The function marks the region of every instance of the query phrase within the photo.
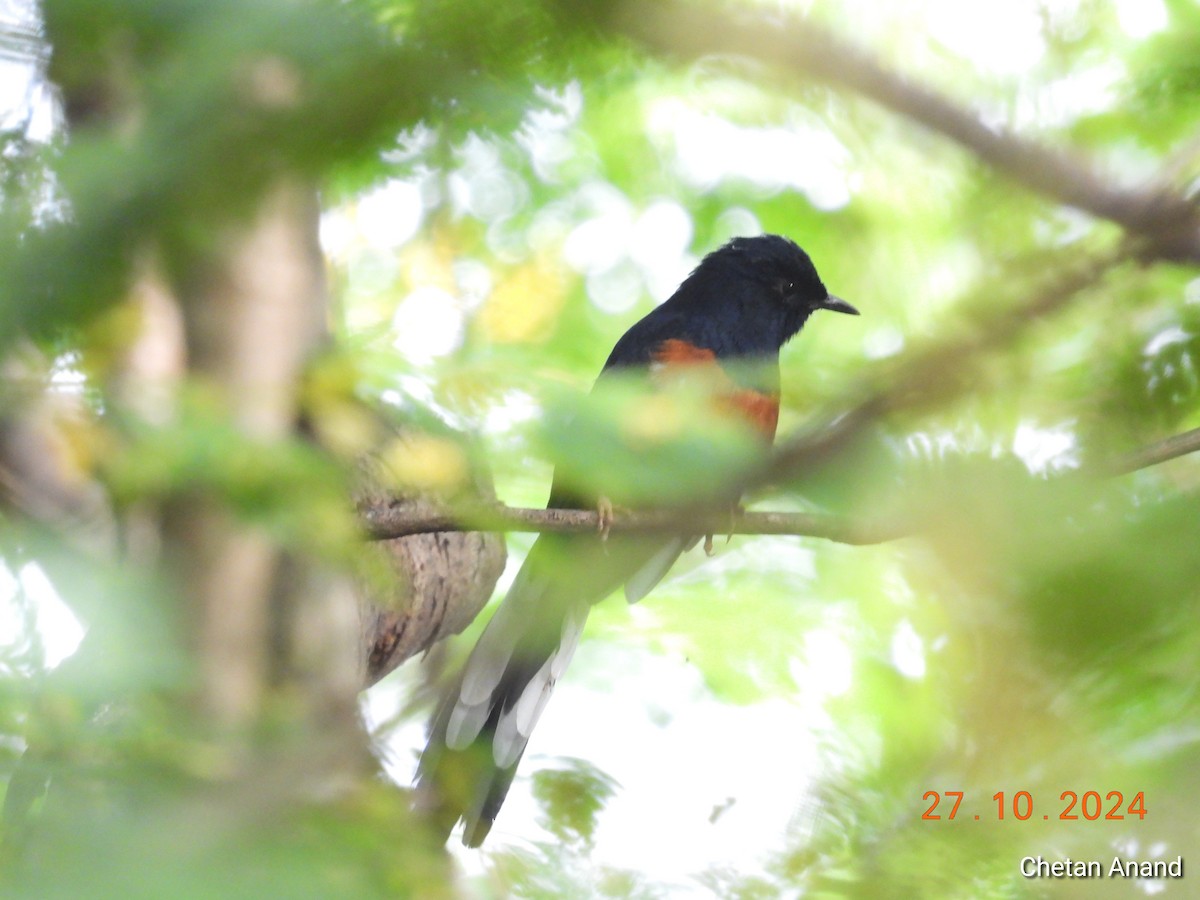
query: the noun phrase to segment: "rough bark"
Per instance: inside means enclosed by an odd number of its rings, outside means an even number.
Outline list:
[[[382,559],[394,577],[385,585],[360,582],[364,685],[374,684],[406,660],[426,650],[445,637],[461,632],[483,610],[505,565],[506,553],[503,535],[497,533],[448,531],[420,534],[375,542],[367,551]],[[392,497],[368,479],[359,495],[359,510],[383,506],[400,514],[427,514],[441,506],[436,499],[420,496]],[[478,476],[476,489],[494,499],[490,481],[484,476]]]

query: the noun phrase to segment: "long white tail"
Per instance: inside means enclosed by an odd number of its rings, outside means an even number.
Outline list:
[[[447,835],[459,818],[465,820],[464,844],[474,847],[483,842],[506,796],[527,743],[557,681],[563,675],[575,651],[592,605],[624,583],[631,602],[641,598],[664,574],[688,540],[672,537],[622,536],[602,542],[595,536],[545,535],[535,543],[508,594],[478,640],[462,672],[444,696],[431,725],[428,742],[417,770],[418,804]]]

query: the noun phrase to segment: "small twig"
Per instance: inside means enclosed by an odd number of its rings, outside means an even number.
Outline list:
[[[701,511],[660,510],[614,512],[609,526],[611,533],[672,533],[766,535],[788,535],[820,538],[851,545],[881,544],[913,533],[914,526],[903,520],[869,522],[823,513],[733,511],[727,508]],[[360,516],[370,540],[385,540],[425,533],[485,530],[570,534],[595,534],[601,521],[597,510],[516,508],[497,503],[475,504],[448,509],[412,508],[404,504],[386,503],[360,506]],[[1117,476],[1147,468],[1200,450],[1200,428],[1168,438],[1113,460],[1069,473],[1105,477]]]
[[[796,535],[824,538],[835,542],[858,545],[881,543],[902,536],[908,529],[892,524],[859,522],[835,515],[791,512],[735,512],[732,516],[727,508],[711,511],[648,510],[615,512],[611,521],[610,533],[668,533],[780,535]],[[398,504],[380,504],[359,508],[369,539],[383,540],[423,533],[474,530],[514,531],[567,534],[596,534],[601,519],[597,510],[515,508],[496,503],[449,509],[410,509]]]
[[[1159,464],[1200,450],[1200,427],[1165,439],[1149,446],[1136,450],[1112,460],[1089,467],[1096,475],[1118,476],[1154,466]]]

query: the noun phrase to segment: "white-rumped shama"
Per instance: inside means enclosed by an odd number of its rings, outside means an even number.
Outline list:
[[[666,573],[683,550],[697,541],[694,536],[617,534],[605,542],[592,535],[544,534],[535,542],[506,597],[480,637],[462,671],[439,704],[418,769],[418,804],[447,835],[459,818],[466,820],[463,843],[474,848],[484,840],[506,795],[530,735],[554,685],[569,663],[591,606],[622,586],[630,603],[642,599]],[[807,254],[789,239],[774,235],[733,239],[705,257],[671,297],[631,327],[616,343],[597,381],[597,386],[622,373],[646,375],[651,389],[658,377],[688,367],[711,367],[714,402],[746,421],[769,444],[774,438],[779,412],[779,351],[817,309],[857,314],[853,306],[828,293]],[[548,506],[581,508],[588,505],[555,478]]]

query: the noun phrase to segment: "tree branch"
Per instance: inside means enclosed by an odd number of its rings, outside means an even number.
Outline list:
[[[669,533],[767,535],[788,535],[820,538],[851,545],[879,544],[903,537],[915,531],[911,523],[900,520],[870,522],[821,513],[660,509],[615,512],[609,530],[614,533]],[[597,510],[516,508],[493,502],[448,507],[418,506],[392,502],[359,505],[360,518],[369,540],[386,540],[434,532],[490,531],[578,534],[599,533],[601,521]],[[1114,477],[1150,467],[1200,450],[1200,428],[1167,438],[1118,458],[1068,473],[1100,477]]]
[[[1118,476],[1154,466],[1162,463],[1200,450],[1200,427],[1165,439],[1156,443],[1129,453],[1112,460],[1090,467],[1098,475]]]
[[[614,533],[660,533],[798,535],[825,538],[836,542],[858,545],[880,543],[902,536],[905,530],[882,523],[863,523],[832,515],[794,512],[683,511],[667,510],[620,511],[614,514],[610,530]],[[370,540],[385,540],[425,533],[486,530],[570,534],[598,534],[601,527],[597,510],[516,508],[494,503],[454,508],[411,510],[392,503],[360,507],[360,514]]]
[[[806,18],[755,13],[737,14],[705,6],[668,3],[656,5],[626,5],[614,26],[619,32],[663,56],[693,59],[715,54],[745,56],[786,73],[813,78],[854,91],[958,143],[1001,172],[1029,188],[1062,203],[1112,221],[1149,240],[1148,255],[1176,261],[1200,261],[1200,210],[1161,178],[1139,188],[1119,186],[1097,172],[1092,164],[1074,155],[984,123],[976,114],[926,85],[883,67],[870,53]]]

